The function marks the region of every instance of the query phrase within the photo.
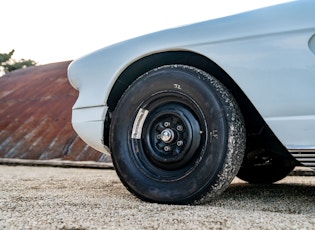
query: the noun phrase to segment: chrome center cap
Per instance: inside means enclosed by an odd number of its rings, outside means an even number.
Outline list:
[[[166,128],[168,129],[163,130],[161,133],[161,140],[166,143],[169,143],[173,141],[174,139],[174,133],[172,129]]]

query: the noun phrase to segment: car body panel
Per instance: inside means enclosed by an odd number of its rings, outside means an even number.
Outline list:
[[[104,122],[106,114],[108,107],[106,106],[97,106],[95,107],[90,107],[77,109],[73,109],[72,116],[72,125],[75,131],[79,134],[82,139],[92,147],[97,150],[101,152],[108,152],[103,144],[104,128]]]
[[[104,150],[102,139],[103,135],[103,127],[97,127],[91,123],[100,124],[104,122],[107,109],[107,100],[113,86],[123,71],[136,61],[153,54],[169,51],[188,51],[202,55],[210,59],[224,70],[242,90],[266,122],[276,136],[287,149],[303,148],[308,149],[315,146],[315,108],[314,104],[315,94],[315,57],[314,52],[315,16],[314,12],[315,2],[304,0],[274,6],[236,15],[154,33],[123,42],[101,49],[76,60],[70,65],[68,73],[70,83],[81,92],[73,108],[74,114],[72,120],[74,128],[85,141],[100,151]],[[96,107],[98,116],[92,114]]]

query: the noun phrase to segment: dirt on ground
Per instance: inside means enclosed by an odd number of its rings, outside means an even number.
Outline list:
[[[119,180],[114,170],[71,168],[45,167],[11,166],[0,165],[0,229],[315,229],[315,177],[290,176],[272,185],[251,185],[240,180],[235,179],[226,192],[216,199],[206,204],[197,206],[185,205],[164,205],[144,202],[136,198],[126,190]]]

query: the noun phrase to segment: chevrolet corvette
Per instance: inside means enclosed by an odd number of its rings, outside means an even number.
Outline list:
[[[178,204],[193,204],[206,202],[226,190],[235,176],[250,183],[262,184],[275,182],[285,177],[297,166],[305,166],[315,169],[315,1],[301,0],[263,8],[239,14],[152,33],[103,48],[73,61],[68,70],[69,83],[79,91],[79,96],[73,107],[72,122],[74,129],[86,143],[101,152],[110,151],[115,169],[120,179],[129,191],[141,199],[150,202]]]

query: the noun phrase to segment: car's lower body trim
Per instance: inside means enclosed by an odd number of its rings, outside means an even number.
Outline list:
[[[296,160],[298,160],[302,165],[315,169],[315,146],[287,146],[288,150]]]
[[[72,125],[75,131],[78,133],[82,140],[95,149],[101,152],[108,152],[104,144],[103,137],[104,139],[104,125],[105,117],[108,107],[106,106],[98,106],[96,107],[89,107],[85,108],[73,109],[72,114]]]

